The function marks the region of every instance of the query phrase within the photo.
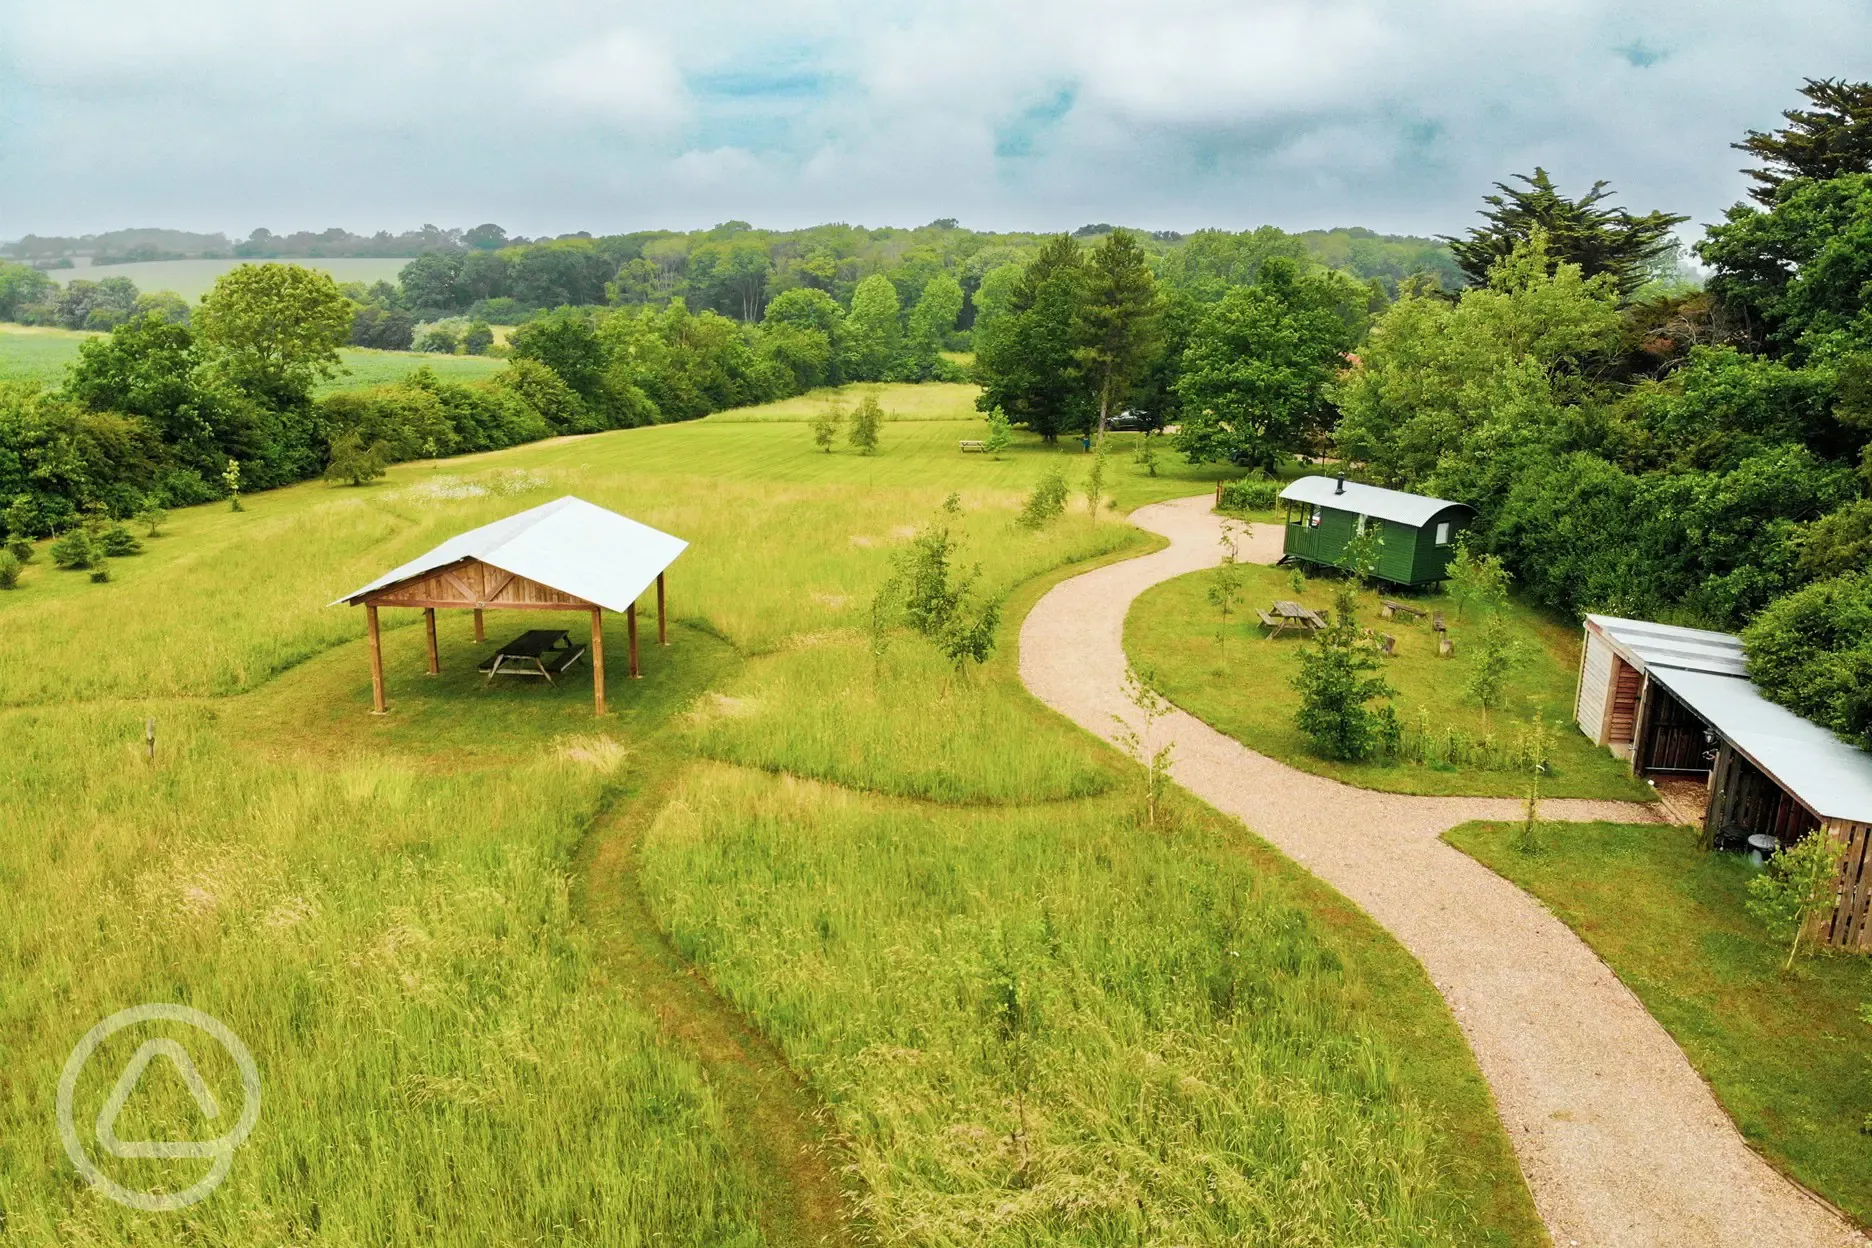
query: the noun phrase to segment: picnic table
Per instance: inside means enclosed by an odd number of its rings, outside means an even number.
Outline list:
[[[1277,600],[1272,605],[1271,611],[1257,611],[1263,627],[1269,629],[1268,638],[1272,639],[1291,627],[1308,633],[1325,627],[1326,621],[1322,613],[1306,607],[1301,603],[1290,600]]]
[[[963,439],[958,442],[959,450],[964,453],[986,453],[986,440]]]
[[[497,675],[505,675],[543,678],[550,684],[556,684],[555,676],[560,675],[586,653],[586,647],[573,645],[567,630],[529,630],[500,647],[491,658],[479,665],[479,670],[487,673],[489,684]]]

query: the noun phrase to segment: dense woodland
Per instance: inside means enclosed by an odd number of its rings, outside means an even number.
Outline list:
[[[30,264],[0,264],[0,318],[112,330],[87,345],[67,384],[55,393],[0,386],[0,532],[43,536],[74,524],[90,509],[125,515],[151,499],[179,504],[222,495],[228,460],[249,489],[416,456],[490,449],[538,437],[684,419],[836,383],[973,377],[984,385],[980,405],[1047,439],[1094,434],[1117,416],[1159,430],[1188,457],[1271,470],[1296,453],[1339,456],[1371,480],[1460,499],[1480,509],[1475,544],[1501,557],[1528,597],[1563,613],[1599,610],[1747,630],[1759,677],[1788,704],[1863,740],[1872,732],[1872,283],[1872,85],[1814,81],[1780,129],[1743,136],[1756,185],[1695,248],[1708,277],[1689,281],[1672,233],[1683,217],[1615,208],[1603,183],[1570,197],[1539,170],[1497,186],[1472,231],[1437,242],[1358,231],[1147,234],[1098,225],[1054,237],[974,233],[946,220],[904,230],[831,225],[778,234],[733,221],[707,231],[514,241],[496,226],[433,232],[395,285],[347,286],[284,264],[236,269],[196,308],[112,278],[57,286]],[[487,322],[512,324],[510,368],[493,381],[462,386],[420,374],[406,384],[312,399],[342,344],[409,347],[419,326],[460,318],[467,349],[487,349]],[[265,257],[311,247],[319,237],[258,233],[242,245]]]

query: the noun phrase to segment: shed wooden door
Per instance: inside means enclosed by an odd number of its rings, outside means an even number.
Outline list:
[[[1642,673],[1616,654],[1613,658],[1614,673],[1611,694],[1610,720],[1607,740],[1612,743],[1631,743],[1635,735],[1638,703],[1643,683]]]
[[[1826,944],[1862,951],[1872,951],[1872,824],[1843,821],[1831,821],[1825,825],[1829,833],[1845,846],[1840,870],[1838,898],[1834,912],[1825,920],[1822,937]]]

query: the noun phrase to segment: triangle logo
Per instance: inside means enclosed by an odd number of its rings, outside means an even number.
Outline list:
[[[220,1141],[192,1141],[170,1142],[140,1140],[124,1141],[115,1134],[117,1121],[131,1095],[152,1061],[160,1055],[169,1060],[205,1118],[211,1120],[219,1117],[219,1104],[186,1050],[176,1041],[164,1038],[148,1040],[138,1048],[118,1080],[98,1115],[96,1129],[99,1146],[110,1155],[121,1158],[201,1158],[216,1155]]]

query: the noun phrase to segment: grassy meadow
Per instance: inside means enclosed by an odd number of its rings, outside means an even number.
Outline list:
[[[47,270],[47,274],[62,285],[75,279],[92,280],[115,276],[131,278],[141,292],[170,291],[192,302],[211,290],[217,278],[243,263],[266,263],[271,261],[228,258],[153,261]],[[291,264],[329,274],[339,283],[359,281],[369,285],[378,281],[396,282],[401,269],[409,263],[409,258],[297,258],[271,262]]]
[[[1215,572],[1194,572],[1155,587],[1138,598],[1128,616],[1125,639],[1130,661],[1179,706],[1245,745],[1295,767],[1366,788],[1418,794],[1519,796],[1527,787],[1524,773],[1484,770],[1438,762],[1343,763],[1320,756],[1292,721],[1300,698],[1291,683],[1304,641],[1294,629],[1268,640],[1255,613],[1277,600],[1296,598],[1290,568],[1240,564],[1242,594],[1224,630],[1218,607],[1208,600]],[[1505,747],[1526,731],[1537,706],[1547,726],[1550,770],[1543,790],[1550,796],[1651,799],[1652,793],[1604,750],[1597,749],[1572,727],[1571,711],[1579,660],[1579,631],[1514,602],[1504,607],[1522,656],[1508,682],[1503,705],[1488,716],[1464,691],[1473,655],[1453,603],[1444,593],[1411,595],[1411,605],[1445,613],[1456,652],[1442,659],[1427,616],[1413,623],[1379,618],[1379,599],[1392,591],[1358,593],[1360,623],[1396,637],[1395,652],[1381,672],[1397,691],[1393,702],[1408,731],[1418,731],[1427,713],[1433,739],[1454,730],[1477,742],[1491,735]],[[1311,576],[1297,598],[1310,607],[1330,609],[1337,580]]]
[[[1750,1145],[1802,1184],[1837,1204],[1863,1225],[1872,1218],[1872,1064],[1867,1063],[1868,1027],[1858,1013],[1872,998],[1872,965],[1862,956],[1825,954],[1797,962],[1792,973],[1783,973],[1787,950],[1743,910],[1748,882],[1759,872],[1743,855],[1699,850],[1694,828],[1604,824],[1544,826],[1536,854],[1517,848],[1518,826],[1478,823],[1452,829],[1444,839],[1537,897],[1586,941],[1666,1028],[1711,1087]]]
[[[396,381],[419,368],[428,366],[445,379],[467,382],[492,375],[505,366],[504,359],[353,348],[340,349],[343,371],[317,389],[317,393],[359,388]],[[45,327],[0,324],[0,381],[22,381],[48,387],[61,384],[70,365],[77,360],[80,344],[95,334]]]
[[[1542,1244],[1544,1237],[1481,1079],[1439,997],[1409,956],[1353,908],[1214,811],[1179,798],[1168,826],[1142,825],[1134,766],[1032,701],[1019,686],[1012,647],[1021,614],[1051,579],[1149,547],[1148,536],[1084,505],[1032,535],[1011,524],[1024,490],[1049,466],[1082,480],[1084,455],[1022,439],[1000,460],[955,450],[981,429],[968,388],[889,387],[879,455],[813,448],[802,407],[542,443],[459,460],[401,465],[371,488],[311,484],[181,513],[102,586],[36,559],[0,605],[0,738],[11,783],[0,790],[0,1044],[0,1197],[8,1243],[816,1244],[805,1190],[841,1190],[850,1221],[831,1241],[907,1244]],[[327,603],[454,532],[570,492],[690,539],[670,578],[672,646],[645,645],[643,681],[625,678],[622,620],[608,626],[610,717],[593,720],[585,667],[556,687],[482,681],[467,618],[441,618],[442,676],[425,676],[418,613],[385,612],[390,715],[371,717],[361,613]],[[70,1046],[99,1018],[142,1001],[185,1001],[221,1018],[252,1047],[267,1091],[261,1122],[219,1192],[184,1215],[137,1215],[94,1196],[74,1175],[51,1128],[51,1094]],[[869,599],[901,547],[954,491],[965,559],[1006,606],[997,656],[961,678],[906,634],[875,659],[863,634]],[[1123,506],[1205,490],[1215,474],[1165,462],[1151,479],[1119,454],[1112,464]],[[166,1086],[127,1115],[144,1135],[191,1134],[193,1103]],[[126,1055],[106,1047],[78,1090],[85,1124]],[[182,1187],[202,1164],[135,1161],[114,1176]],[[555,622],[584,637],[582,617],[488,615],[490,639]],[[808,1108],[774,1121],[788,1086]],[[142,755],[147,718],[158,722],[156,759]]]

